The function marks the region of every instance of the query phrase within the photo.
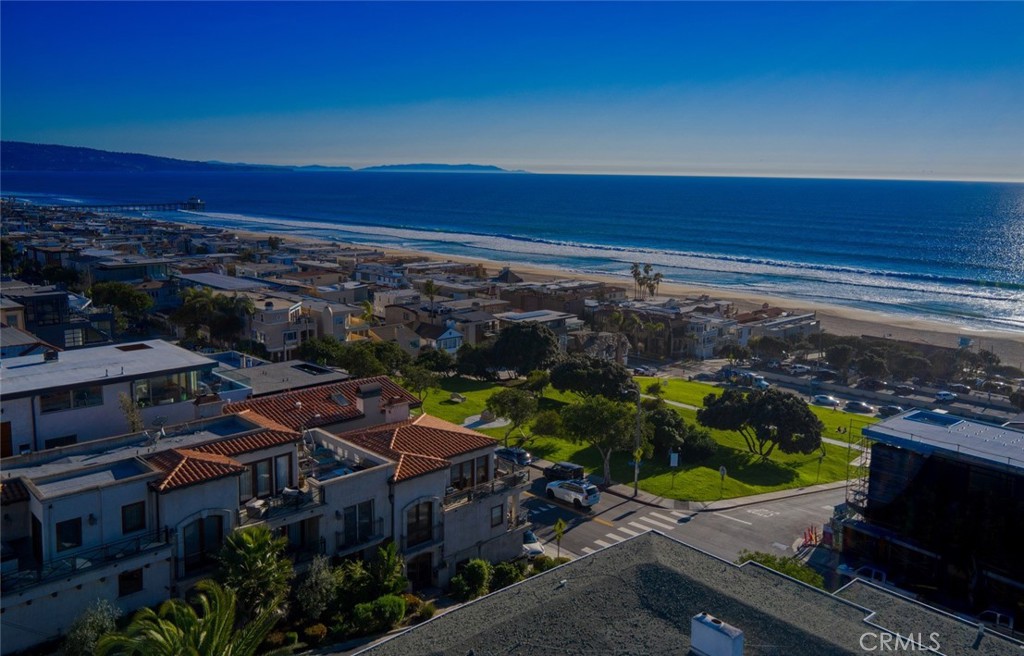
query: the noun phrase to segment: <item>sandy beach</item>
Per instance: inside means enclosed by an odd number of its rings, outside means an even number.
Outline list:
[[[933,322],[840,306],[814,303],[777,297],[747,294],[731,289],[700,287],[666,281],[659,287],[659,298],[694,298],[706,294],[714,298],[732,301],[740,311],[756,308],[766,303],[789,310],[815,312],[826,332],[839,335],[846,335],[887,337],[945,347],[957,347],[962,336],[973,339],[973,347],[989,350],[997,354],[1004,363],[1024,369],[1024,333],[992,330],[973,330],[952,324]],[[288,233],[285,240],[376,248],[391,256],[421,258],[425,260],[481,263],[492,276],[506,266],[528,281],[577,280],[600,280],[631,289],[633,282],[630,277],[593,274],[580,274],[564,270],[511,261],[498,261],[479,258],[463,257],[363,243],[336,242],[312,237],[300,237]],[[232,229],[228,231],[241,235],[262,236],[269,234],[256,231]]]

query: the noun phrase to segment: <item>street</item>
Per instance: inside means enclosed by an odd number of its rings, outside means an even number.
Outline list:
[[[810,527],[818,529],[832,514],[832,506],[844,502],[844,489],[831,490],[714,512],[700,512],[693,510],[668,510],[649,506],[603,492],[600,503],[589,511],[577,511],[570,506],[543,498],[543,483],[537,480],[522,505],[529,510],[534,532],[546,546],[546,555],[557,556],[553,525],[560,517],[568,524],[561,544],[563,555],[582,556],[650,530],[656,530],[732,562],[743,549],[789,555],[794,555],[802,540],[804,530]]]

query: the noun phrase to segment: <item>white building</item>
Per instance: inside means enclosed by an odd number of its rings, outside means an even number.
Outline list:
[[[2,412],[3,457],[127,433],[131,429],[120,404],[120,394],[126,394],[136,406],[146,427],[176,424],[196,419],[203,410],[195,401],[206,391],[204,380],[214,380],[212,372],[218,363],[203,356],[159,340],[136,342],[4,359],[0,364],[3,383],[0,393]],[[248,388],[235,382],[218,380],[223,400],[239,400],[248,396]]]

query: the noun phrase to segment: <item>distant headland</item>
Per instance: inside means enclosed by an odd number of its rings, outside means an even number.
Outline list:
[[[89,148],[49,144],[39,144],[15,141],[1,141],[0,146],[0,168],[4,171],[128,172],[187,171],[258,171],[262,170],[308,172],[439,172],[505,173],[524,173],[524,171],[510,171],[493,165],[424,163],[380,165],[357,169],[346,166],[328,166],[314,165],[290,166],[210,161],[193,161],[135,153],[114,152]]]

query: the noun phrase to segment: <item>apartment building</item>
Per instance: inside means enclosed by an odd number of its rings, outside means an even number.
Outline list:
[[[315,321],[304,312],[302,300],[298,298],[283,298],[249,293],[256,307],[255,313],[247,318],[246,331],[250,338],[265,347],[272,360],[279,361],[292,359],[301,343],[317,336],[317,327]]]
[[[220,383],[219,392],[222,400],[240,400],[248,396],[250,390],[243,385],[216,377],[212,372],[218,362],[160,340],[138,342],[6,358],[0,362],[3,384],[0,394],[3,430],[2,457],[103,438],[130,432],[128,421],[120,405],[120,394],[126,394],[137,408],[146,427],[157,427],[195,420],[204,409],[196,402],[213,382]]]

